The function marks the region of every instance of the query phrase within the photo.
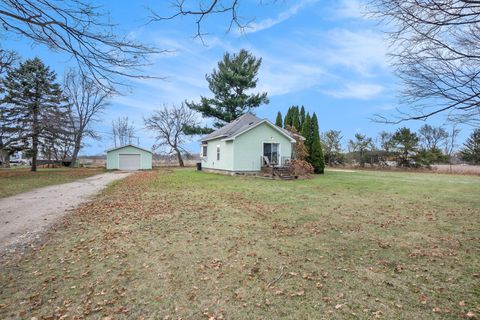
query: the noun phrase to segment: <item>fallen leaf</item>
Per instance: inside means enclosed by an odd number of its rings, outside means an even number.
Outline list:
[[[305,292],[304,290],[300,290],[302,291],[295,292],[290,294],[291,297],[302,296],[304,296]]]

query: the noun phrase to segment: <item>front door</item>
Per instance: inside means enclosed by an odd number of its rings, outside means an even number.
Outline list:
[[[264,143],[263,146],[263,156],[269,159],[270,164],[278,165],[279,163],[279,144],[277,143]]]

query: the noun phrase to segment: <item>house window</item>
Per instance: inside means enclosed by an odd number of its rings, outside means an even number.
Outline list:
[[[221,146],[217,145],[217,151],[216,149],[217,153],[217,161],[220,161],[220,147]]]
[[[269,159],[270,164],[273,164],[278,165],[279,163],[279,143],[264,143],[263,146],[263,156]]]
[[[207,157],[207,145],[202,145],[202,150],[201,154],[202,152],[201,156],[203,157]]]

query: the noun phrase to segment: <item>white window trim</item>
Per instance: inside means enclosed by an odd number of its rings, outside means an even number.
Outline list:
[[[201,145],[200,156],[203,158],[207,158],[208,152],[208,144],[203,144]],[[207,149],[207,153],[205,155],[204,151],[204,147],[205,148]]]
[[[279,156],[278,162],[280,162],[276,165],[280,166],[281,164],[282,153],[281,152],[282,144],[279,142],[275,140],[263,140],[261,144],[261,157],[263,157],[264,149],[264,144],[278,144],[278,158]]]

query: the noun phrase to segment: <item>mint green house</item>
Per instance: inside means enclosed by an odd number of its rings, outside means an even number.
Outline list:
[[[293,146],[296,141],[288,131],[275,125],[266,119],[260,119],[251,114],[247,113],[207,136],[201,139],[201,155],[202,170],[223,172],[228,173],[254,173],[260,171],[263,166],[284,166],[293,158]]]
[[[107,161],[106,168],[112,170],[148,170],[152,169],[152,152],[137,146],[129,144],[124,146],[119,147],[107,150]]]

